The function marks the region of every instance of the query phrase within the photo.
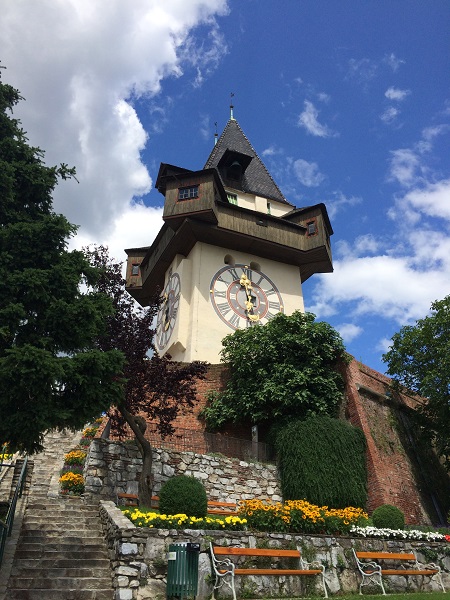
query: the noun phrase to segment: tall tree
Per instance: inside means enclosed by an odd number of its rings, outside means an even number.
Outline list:
[[[123,355],[115,350],[104,352],[93,346],[102,329],[105,319],[112,311],[111,300],[105,295],[96,291],[85,294],[80,291],[80,283],[94,284],[99,274],[87,261],[82,251],[67,251],[68,239],[75,234],[77,228],[52,209],[52,193],[59,178],[66,179],[74,176],[74,171],[63,164],[58,167],[45,167],[42,150],[30,146],[19,121],[11,117],[13,109],[21,99],[18,91],[0,80],[0,415],[0,442],[7,440],[12,448],[32,453],[41,450],[44,431],[55,428],[79,428],[123,397],[123,388],[116,375],[122,371]]]
[[[205,363],[197,361],[186,364],[172,362],[169,355],[159,356],[154,345],[154,318],[159,307],[159,298],[155,297],[148,308],[138,307],[132,298],[125,290],[125,281],[122,275],[122,264],[110,258],[107,248],[100,246],[84,249],[92,265],[101,270],[103,275],[96,283],[95,289],[109,296],[113,301],[114,313],[107,318],[107,328],[104,334],[98,338],[98,348],[107,352],[117,348],[125,355],[125,363],[122,375],[125,380],[125,391],[124,398],[115,404],[108,413],[115,430],[123,434],[128,424],[133,432],[143,460],[143,466],[139,482],[139,499],[141,504],[149,506],[152,493],[152,447],[146,432],[149,420],[163,437],[174,432],[173,420],[183,411],[191,409],[197,401],[196,388],[196,380],[203,379],[207,368]]]
[[[392,338],[392,344],[388,352],[383,355],[383,361],[388,364],[387,373],[394,379],[394,387],[402,386],[413,391],[426,400],[420,402],[418,406],[422,435],[433,442],[438,453],[444,460],[448,469],[450,467],[450,302],[450,296],[431,304],[431,315],[417,321],[415,325],[402,327]]]
[[[334,414],[342,397],[344,383],[336,367],[339,361],[345,357],[345,350],[340,334],[325,322],[316,322],[314,314],[297,312],[290,316],[279,313],[267,324],[237,331],[223,339],[222,361],[229,366],[230,378],[224,391],[211,395],[210,402],[202,413],[210,429],[220,428],[229,422],[238,422],[245,419],[253,424],[268,424],[279,423],[293,418],[302,419],[315,414]]]

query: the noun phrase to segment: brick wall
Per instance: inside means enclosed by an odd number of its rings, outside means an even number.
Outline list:
[[[345,418],[364,432],[367,443],[368,502],[366,509],[370,512],[382,504],[392,504],[403,510],[407,523],[429,523],[430,519],[424,507],[424,503],[419,491],[412,464],[404,447],[396,426],[395,409],[386,395],[390,385],[390,379],[353,359],[349,365],[342,365],[341,370],[346,383],[345,396]],[[186,413],[179,416],[174,423],[176,428],[203,432],[204,424],[197,416],[205,405],[208,392],[212,390],[219,391],[225,386],[228,372],[224,365],[210,365],[205,379],[197,384],[199,402],[191,413]],[[222,432],[236,438],[251,439],[251,428],[249,423],[239,423]],[[396,399],[398,403],[414,409],[419,399],[403,394],[398,394]]]

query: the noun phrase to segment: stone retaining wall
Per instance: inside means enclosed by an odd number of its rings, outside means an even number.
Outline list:
[[[175,475],[181,474],[192,475],[201,481],[204,485],[209,499],[214,499],[233,502],[242,499],[257,498],[281,501],[281,494],[276,466],[262,463],[252,463],[215,455],[202,455],[189,452],[179,452],[154,448],[153,453],[153,474],[154,480],[153,493],[158,494],[163,482]],[[136,444],[128,442],[118,442],[95,438],[90,446],[84,473],[86,493],[107,500],[116,500],[118,493],[130,493],[137,494],[139,476],[143,465]]]
[[[359,578],[351,549],[395,552],[415,550],[422,562],[429,562],[430,555],[443,569],[442,577],[446,589],[450,589],[450,545],[416,541],[382,540],[341,537],[238,532],[191,530],[160,530],[135,527],[111,501],[100,501],[100,514],[107,539],[114,573],[115,600],[162,600],[166,598],[167,553],[170,544],[189,541],[200,543],[201,549],[199,560],[198,591],[197,600],[205,600],[211,597],[212,589],[211,567],[208,551],[210,541],[219,545],[238,545],[256,547],[299,547],[306,560],[319,559],[326,567],[326,582],[330,594],[357,593],[359,589]],[[238,597],[266,598],[275,597],[323,595],[319,578],[307,577],[246,577],[237,577],[236,586]],[[404,592],[420,589],[422,577],[390,577],[384,579],[388,591]],[[424,591],[441,591],[437,583],[425,578]],[[221,589],[221,598],[231,598],[231,591],[225,587]],[[369,589],[380,594],[380,589],[374,586]]]

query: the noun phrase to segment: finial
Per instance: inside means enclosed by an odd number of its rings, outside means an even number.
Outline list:
[[[217,123],[216,121],[215,123],[215,128],[214,141],[214,145],[216,145],[218,140]]]
[[[232,98],[234,97],[234,93],[231,93],[230,112],[230,119],[233,120],[234,120],[233,111],[234,108]]]

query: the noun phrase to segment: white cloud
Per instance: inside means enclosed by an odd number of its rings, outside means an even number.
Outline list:
[[[387,338],[381,338],[378,342],[375,348],[375,349],[383,354],[384,354],[388,351],[392,344],[392,340]]]
[[[393,53],[390,54],[386,54],[384,57],[383,61],[391,68],[393,72],[396,72],[402,64],[405,64],[405,60],[400,59]]]
[[[348,63],[349,68],[348,75],[349,78],[356,79],[359,83],[363,84],[367,84],[371,80],[376,77],[378,69],[376,63],[371,60],[367,58],[359,59],[360,60],[351,58]]]
[[[385,97],[389,99],[389,100],[402,101],[412,92],[409,90],[402,90],[398,88],[391,87],[390,86],[385,93]]]
[[[408,148],[404,148],[391,151],[390,170],[390,179],[396,181],[404,186],[408,186],[414,184],[420,179],[422,167],[420,160],[416,153],[412,150]]]
[[[5,81],[18,88],[27,100],[18,106],[15,116],[21,119],[31,143],[46,150],[46,164],[66,163],[76,167],[79,184],[63,182],[57,187],[54,196],[55,211],[64,213],[70,221],[81,226],[79,237],[102,241],[118,237],[117,226],[135,217],[138,210],[142,223],[156,218],[155,211],[141,207],[137,209],[134,201],[149,191],[152,181],[140,155],[149,140],[133,106],[135,98],[156,96],[161,88],[161,81],[167,77],[182,77],[185,66],[195,67],[196,76],[191,83],[196,86],[213,69],[226,51],[226,46],[218,31],[214,16],[227,13],[227,0],[167,0],[160,2],[111,0],[107,3],[88,0],[24,0],[4,3],[0,23],[0,55],[7,70],[3,75]],[[193,29],[201,23],[209,30],[209,38],[201,46],[195,44]],[[154,112],[153,125],[160,128],[164,114]],[[129,226],[130,239],[135,239],[135,226]],[[125,246],[135,244],[123,240]],[[147,234],[145,244],[152,239]]]
[[[352,196],[346,197],[341,191],[337,191],[333,193],[333,198],[326,200],[327,211],[329,215],[330,219],[332,219],[344,208],[348,206],[354,206],[362,202],[362,198],[356,196]]]
[[[392,124],[397,118],[400,113],[400,112],[397,108],[393,107],[389,107],[380,115],[380,119],[386,124]]]
[[[296,159],[293,164],[293,169],[295,174],[297,178],[301,183],[307,187],[317,187],[324,181],[325,177],[320,171],[316,162],[309,162],[305,160],[301,159]]]
[[[436,183],[429,183],[424,187],[420,189],[414,189],[408,192],[402,199],[402,206],[410,207],[414,210],[431,217],[440,217],[450,222],[450,179],[440,181]]]
[[[349,323],[343,323],[335,327],[340,334],[343,339],[344,343],[348,344],[351,342],[363,333],[363,328],[359,326]]]
[[[132,247],[142,247],[150,245],[153,240],[156,236],[163,223],[162,218],[162,208],[150,208],[138,203],[133,205],[127,210],[118,215],[111,227],[109,234],[100,238],[96,232],[93,236],[88,234],[86,230],[82,230],[70,244],[70,248],[78,248],[94,244],[108,246],[110,255],[112,257],[119,261],[126,261],[126,255],[124,249]]]
[[[312,135],[320,137],[334,137],[336,134],[325,125],[319,123],[318,118],[319,112],[312,102],[305,100],[304,103],[304,109],[298,118],[298,126],[303,128]]]
[[[425,128],[422,133],[424,140],[429,141],[433,140],[436,136],[442,135],[446,133],[450,130],[450,126],[447,124],[439,124],[441,125],[432,126]]]
[[[353,258],[335,261],[333,277],[319,276],[320,280],[314,291],[314,302],[310,310],[320,317],[331,316],[345,305],[351,305],[352,316],[356,319],[365,315],[381,315],[385,318],[393,319],[399,324],[403,325],[424,316],[428,311],[431,302],[435,299],[444,297],[448,292],[447,282],[450,275],[450,270],[442,269],[439,264],[430,269],[422,272],[408,256],[396,257],[385,255],[371,257]]]
[[[269,157],[283,154],[283,150],[282,149],[272,145],[264,150],[262,153],[262,156],[267,156]]]

